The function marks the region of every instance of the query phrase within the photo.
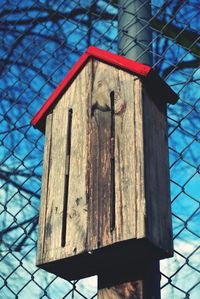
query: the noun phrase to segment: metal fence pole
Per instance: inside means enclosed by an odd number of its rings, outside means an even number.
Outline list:
[[[151,7],[150,0],[142,1],[144,0],[119,0],[118,23],[118,51],[120,55],[124,56],[133,60],[136,60],[142,63],[150,65],[152,64],[152,60],[151,41],[152,38],[149,23],[151,16]]]

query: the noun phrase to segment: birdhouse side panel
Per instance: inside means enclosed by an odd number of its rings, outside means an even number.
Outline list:
[[[89,104],[91,101],[92,77],[92,63],[90,60],[80,73],[64,96],[68,102],[70,100],[73,113],[71,131],[71,140],[70,163],[68,195],[66,234],[66,240],[65,245],[67,256],[72,256],[87,251],[88,216],[88,200],[87,196],[88,190],[88,162],[89,124],[89,115],[91,108]]]
[[[142,87],[143,93],[144,133],[145,181],[146,213],[146,227],[148,239],[152,241],[157,247],[163,249],[168,256],[172,255],[173,246],[172,241],[172,223],[170,199],[170,184],[169,169],[168,146],[168,131],[166,111],[166,103],[151,98],[146,91],[144,86]]]

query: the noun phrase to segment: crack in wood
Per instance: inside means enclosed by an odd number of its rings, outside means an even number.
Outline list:
[[[72,122],[72,118],[73,110],[70,108],[68,108],[68,118],[67,129],[67,133],[66,142],[67,140],[66,149],[66,160],[65,179],[64,188],[63,209],[62,227],[61,240],[61,246],[64,247],[66,243],[66,238],[67,220],[67,211],[68,195],[69,183],[70,165],[70,161],[71,143],[71,134]]]
[[[111,112],[111,132],[110,148],[111,146],[110,153],[110,157],[111,163],[110,161],[111,169],[111,192],[110,211],[110,227],[111,233],[115,228],[115,97],[114,92],[113,90],[110,94]]]

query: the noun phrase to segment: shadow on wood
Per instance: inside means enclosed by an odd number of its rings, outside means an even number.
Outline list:
[[[105,273],[98,276],[98,299],[134,299],[160,299],[160,282],[159,261],[155,262],[151,262],[143,263],[131,264],[126,268],[119,268],[118,271]]]

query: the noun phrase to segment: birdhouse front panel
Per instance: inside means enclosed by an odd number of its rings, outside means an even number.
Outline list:
[[[43,131],[45,121],[45,144],[38,240],[37,265],[64,278],[75,279],[116,269],[121,265],[127,265],[131,262],[141,260],[158,259],[172,255],[172,237],[169,184],[169,173],[166,110],[166,102],[152,95],[151,88],[151,83],[156,81],[150,75],[148,80],[144,78],[144,73],[148,71],[149,67],[141,65],[139,76],[134,70],[136,65],[130,61],[128,68],[123,59],[116,55],[108,53],[109,60],[101,56],[105,51],[98,50],[98,55],[84,55],[68,75],[67,85],[65,79],[32,121]],[[158,79],[158,90],[166,90],[171,97],[171,93]]]

